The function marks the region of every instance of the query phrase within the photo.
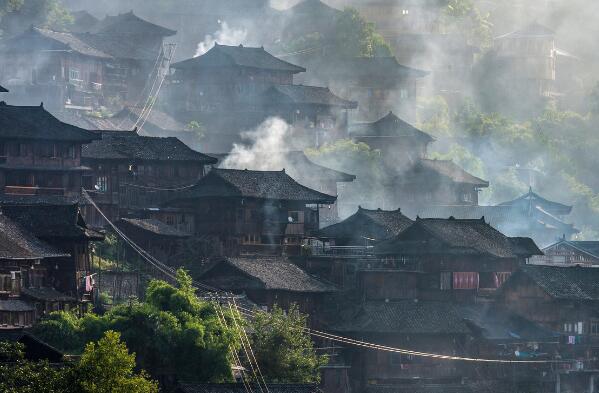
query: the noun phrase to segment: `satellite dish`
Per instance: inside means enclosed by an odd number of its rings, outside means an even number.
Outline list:
[[[95,183],[94,188],[97,192],[98,190],[99,192],[100,188],[98,184],[96,184]]]
[[[292,222],[294,221],[292,217],[288,217],[289,224],[290,223],[294,223]]]

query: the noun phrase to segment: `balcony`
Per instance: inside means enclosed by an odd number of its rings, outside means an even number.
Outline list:
[[[14,186],[4,186],[4,193],[10,195],[26,195],[30,196],[32,195],[57,196],[65,196],[65,188],[52,188],[36,187]]]
[[[363,258],[368,256],[372,256],[373,246],[330,246],[327,244],[322,244],[318,245],[311,245],[307,247],[308,252],[311,256],[320,257],[332,257],[355,258]]]

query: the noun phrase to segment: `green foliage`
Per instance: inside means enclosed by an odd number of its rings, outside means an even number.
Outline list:
[[[120,334],[113,331],[107,331],[102,339],[96,343],[92,342],[87,344],[76,370],[79,388],[81,392],[90,393],[158,393],[158,383],[149,380],[144,371],[138,374],[134,373],[135,363],[135,354],[130,354],[125,344],[120,341]]]
[[[12,35],[21,32],[31,24],[57,30],[63,30],[69,25],[73,23],[73,18],[60,0],[4,0],[0,5],[0,24],[4,32],[8,35]]]
[[[149,380],[143,371],[138,374],[133,371],[135,367],[135,354],[130,354],[125,344],[120,342],[118,333],[108,331],[97,343],[88,343],[79,363],[72,365],[66,365],[62,368],[50,367],[47,362],[32,362],[24,359],[23,346],[19,344],[0,342],[0,391],[10,393],[158,393],[158,387],[156,383]]]
[[[449,107],[445,99],[441,96],[436,96],[432,97],[418,97],[418,122],[417,126],[422,130],[436,137],[445,136],[449,136],[450,132],[450,120]]]
[[[44,340],[68,352],[80,353],[85,343],[97,340],[108,330],[118,331],[129,348],[136,353],[139,365],[155,376],[169,371],[184,379],[189,380],[222,382],[230,380],[232,376],[231,369],[230,349],[236,349],[238,345],[235,332],[230,328],[222,324],[214,304],[200,300],[195,294],[190,276],[181,269],[177,274],[177,288],[163,281],[151,281],[148,287],[145,302],[133,302],[116,306],[102,316],[89,313],[80,318],[65,312],[53,313],[35,328],[35,333]],[[235,317],[227,313],[229,319]]]
[[[355,8],[346,8],[336,22],[335,35],[335,44],[334,49],[338,57],[376,57],[391,56],[391,51],[390,46],[386,43],[383,37],[376,33],[374,24],[366,21]]]
[[[360,142],[355,142],[349,139],[343,139],[330,144],[324,145],[317,149],[310,149],[306,150],[306,154],[315,161],[324,166],[356,175],[357,179],[339,192],[340,197],[349,204],[361,205],[372,204],[374,207],[382,205],[380,201],[384,198],[384,192],[382,185],[385,179],[382,159],[379,151],[371,148],[367,144]]]
[[[311,338],[305,330],[307,326],[306,317],[300,313],[296,305],[292,305],[286,314],[281,308],[275,306],[271,312],[258,312],[251,323],[252,339],[252,347],[265,379],[269,382],[304,383],[313,383],[319,381],[319,367],[327,363],[327,357],[318,355],[315,350]]]
[[[463,34],[471,44],[483,48],[489,48],[492,44],[492,25],[490,21],[490,14],[482,14],[475,4],[473,0],[448,0],[443,19],[446,32],[459,33]]]
[[[192,132],[196,134],[198,141],[206,136],[206,131],[204,127],[201,122],[197,121],[192,121],[188,123],[187,128]]]

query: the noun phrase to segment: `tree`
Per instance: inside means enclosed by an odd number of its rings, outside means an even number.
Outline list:
[[[0,25],[3,31],[8,35],[12,35],[17,34],[25,30],[28,26],[33,25],[49,28],[56,30],[63,30],[73,23],[73,17],[64,6],[61,0],[4,0],[0,6]]]
[[[333,49],[338,57],[376,57],[391,56],[391,49],[389,45],[380,34],[376,33],[374,24],[366,21],[355,8],[345,8],[336,21],[335,36],[335,46]]]
[[[36,326],[35,333],[43,340],[61,349],[74,353],[81,353],[86,342],[98,340],[107,331],[112,330],[120,333],[123,340],[132,351],[136,353],[138,365],[153,375],[169,373],[183,379],[204,382],[220,382],[232,380],[231,363],[231,350],[238,349],[237,335],[229,323],[223,324],[216,309],[216,305],[199,299],[195,293],[190,275],[180,269],[177,274],[177,287],[160,280],[151,281],[146,291],[145,302],[133,302],[116,306],[101,317],[90,312],[79,318],[71,313],[61,312],[53,313]],[[230,313],[224,313],[229,322],[234,316]]]
[[[319,367],[327,363],[328,357],[316,354],[310,335],[306,331],[307,316],[301,314],[295,304],[285,314],[281,308],[275,306],[270,313],[261,311],[257,312],[254,319],[251,323],[252,339],[252,346],[256,359],[267,382],[300,383],[313,383],[319,381]]]
[[[7,393],[70,393],[68,379],[64,370],[57,369],[49,366],[48,362],[31,362],[24,359],[24,347],[21,343],[0,342],[0,391]]]
[[[480,48],[487,48],[491,46],[492,42],[492,25],[489,20],[490,14],[482,14],[472,0],[448,0],[443,17],[446,32],[454,32],[463,34],[471,44]]]
[[[131,354],[124,343],[120,342],[120,334],[113,331],[108,331],[101,340],[96,343],[92,342],[87,344],[80,361],[75,370],[78,381],[78,386],[81,392],[90,393],[158,393],[158,387],[156,382],[149,380],[145,372],[135,373],[135,354]]]

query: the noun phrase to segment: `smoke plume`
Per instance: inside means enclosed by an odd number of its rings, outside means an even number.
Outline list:
[[[231,152],[221,165],[222,168],[233,169],[270,170],[280,170],[286,167],[286,155],[289,151],[289,145],[286,141],[290,139],[291,131],[291,126],[283,120],[279,118],[269,118],[255,129],[241,134],[242,139],[247,145],[239,144],[235,144]]]
[[[210,34],[205,36],[204,40],[198,44],[196,52],[194,56],[195,57],[201,56],[213,47],[217,43],[224,45],[235,45],[244,44],[247,38],[248,32],[244,29],[236,29],[229,26],[226,21],[219,21],[221,28],[212,35]]]

